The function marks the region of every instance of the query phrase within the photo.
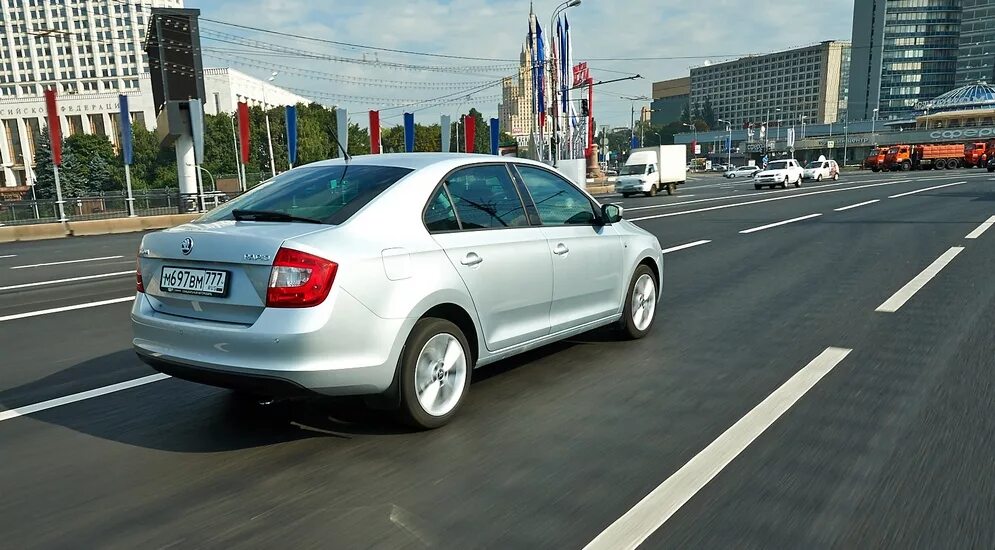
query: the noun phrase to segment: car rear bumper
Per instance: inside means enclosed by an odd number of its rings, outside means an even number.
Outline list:
[[[360,395],[382,393],[392,384],[401,347],[414,322],[410,319],[384,319],[376,316],[345,291],[333,291],[334,306],[327,317],[319,322],[310,313],[306,323],[294,323],[294,310],[284,309],[266,310],[254,324],[249,326],[207,322],[156,312],[143,294],[138,296],[132,310],[133,347],[142,360],[160,372],[196,382],[272,395],[315,393],[330,395]]]

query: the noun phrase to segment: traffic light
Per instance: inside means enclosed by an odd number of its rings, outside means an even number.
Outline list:
[[[589,103],[587,99],[580,99],[580,114],[585,117],[589,115]]]

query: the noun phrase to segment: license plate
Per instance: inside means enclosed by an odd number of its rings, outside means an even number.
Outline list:
[[[161,272],[160,287],[163,291],[168,292],[207,296],[223,296],[227,293],[228,272],[224,271],[171,267],[163,267]]]

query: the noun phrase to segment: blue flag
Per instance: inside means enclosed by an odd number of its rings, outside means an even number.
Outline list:
[[[537,79],[538,93],[538,108],[540,127],[545,123],[545,92],[544,88],[545,80],[545,71],[546,57],[543,33],[540,25],[536,22],[537,33],[536,37],[537,47],[536,61],[538,75]]]
[[[404,119],[404,132],[405,152],[413,152],[414,148],[414,136],[415,132],[414,115],[413,113],[404,113],[403,117]]]
[[[499,141],[500,137],[499,120],[498,118],[490,118],[490,136],[491,154],[495,155],[499,155]]]
[[[121,94],[119,97],[120,121],[120,129],[121,133],[120,146],[125,165],[133,165],[133,137],[128,100],[128,96]]]
[[[297,115],[296,106],[291,105],[286,107],[286,127],[288,151],[288,160],[291,165],[296,164],[297,156],[297,138],[298,134],[297,123]]]

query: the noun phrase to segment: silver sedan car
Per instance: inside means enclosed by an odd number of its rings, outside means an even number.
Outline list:
[[[458,154],[409,153],[324,161],[292,169],[186,225],[144,236],[139,252],[138,293],[132,312],[135,349],[142,360],[165,374],[261,396],[312,394],[368,396],[396,407],[410,424],[422,428],[440,427],[452,417],[466,397],[473,369],[601,326],[616,324],[622,337],[641,338],[652,328],[663,277],[662,252],[657,238],[622,218],[619,205],[602,205],[557,172],[540,163],[515,158]]]

